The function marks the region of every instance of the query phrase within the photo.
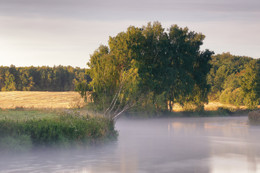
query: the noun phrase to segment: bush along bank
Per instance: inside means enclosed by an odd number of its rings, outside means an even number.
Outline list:
[[[258,110],[252,111],[248,113],[248,117],[249,121],[251,124],[255,124],[260,125],[260,109]]]
[[[45,119],[32,119],[21,121],[12,120],[7,118],[0,120],[0,150],[3,151],[11,150],[15,151],[31,149],[32,147],[37,146],[47,147],[52,146],[70,146],[79,145],[81,146],[95,144],[104,142],[104,141],[116,139],[117,133],[114,128],[114,122],[104,117],[94,117],[87,115],[82,116],[78,114],[66,114],[57,117]]]

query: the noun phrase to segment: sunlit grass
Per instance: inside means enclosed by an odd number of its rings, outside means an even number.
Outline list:
[[[56,112],[45,110],[46,111],[34,110],[25,110],[13,109],[15,110],[9,109],[11,110],[0,110],[0,120],[4,120],[7,119],[17,121],[23,121],[37,119],[48,119],[58,117],[58,114]]]
[[[65,108],[79,108],[84,106],[84,101],[77,92],[50,92],[28,91],[11,91],[9,92],[0,92],[0,108],[3,109],[13,109],[18,107],[24,108],[41,109],[52,108],[50,109]]]
[[[77,92],[49,92],[27,91],[12,91],[10,92],[0,92],[0,109],[17,109],[22,108],[35,110],[38,109],[42,110],[43,109],[56,109],[81,108],[85,106],[84,100],[80,96]],[[245,106],[237,106],[229,104],[223,104],[219,102],[215,101],[210,101],[209,103],[204,105],[205,111],[216,111],[223,108],[225,109],[240,110],[245,110],[248,108]],[[184,108],[177,104],[174,104],[173,111],[176,112],[181,112],[186,111]],[[88,108],[87,112],[93,113]],[[260,108],[260,105],[257,107]]]

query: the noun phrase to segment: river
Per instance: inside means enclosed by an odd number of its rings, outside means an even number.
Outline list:
[[[119,132],[118,140],[101,146],[91,147],[80,149],[67,150],[63,149],[55,150],[42,150],[12,155],[0,156],[0,172],[6,173],[51,172],[64,173],[68,172],[83,173],[260,173],[260,126],[249,126],[245,115],[238,117],[224,117],[202,118],[182,118],[134,119],[120,118],[116,124],[116,128]]]

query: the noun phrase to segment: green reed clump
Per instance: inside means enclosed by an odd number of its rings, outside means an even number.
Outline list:
[[[2,142],[9,137],[16,139],[16,138],[24,135],[29,136],[33,146],[37,145],[45,146],[75,144],[91,144],[116,137],[117,133],[114,129],[114,122],[104,117],[92,117],[88,115],[82,116],[84,115],[63,113],[62,115],[53,118],[33,119],[29,119],[21,121],[17,121],[10,119],[0,119],[0,143],[4,143]]]

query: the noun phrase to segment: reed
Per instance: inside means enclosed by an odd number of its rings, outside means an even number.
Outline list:
[[[77,112],[63,112],[58,115],[51,117],[48,113],[38,116],[30,117],[30,114],[40,112],[38,111],[18,111],[14,110],[12,111],[1,111],[0,126],[0,147],[4,145],[7,146],[8,144],[8,139],[12,143],[24,143],[18,141],[13,141],[13,139],[19,139],[23,138],[27,140],[25,143],[32,144],[32,146],[50,146],[73,145],[86,145],[93,144],[110,139],[114,139],[117,137],[117,133],[114,128],[114,122],[104,117],[100,116],[81,115]],[[19,112],[19,114],[24,116],[17,119],[11,118],[10,114],[14,114],[14,112]],[[5,114],[5,117],[2,116]]]

